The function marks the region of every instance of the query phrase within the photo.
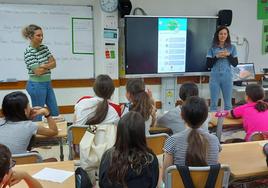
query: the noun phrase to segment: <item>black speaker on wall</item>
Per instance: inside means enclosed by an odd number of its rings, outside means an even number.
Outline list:
[[[232,22],[232,10],[224,9],[225,10],[220,10],[218,13],[218,25],[221,26],[230,26]]]
[[[130,0],[119,0],[118,3],[118,9],[121,17],[122,19],[125,15],[129,15],[130,13],[132,8],[132,4]]]

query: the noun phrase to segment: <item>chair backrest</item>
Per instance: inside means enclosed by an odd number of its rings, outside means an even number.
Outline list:
[[[16,162],[16,164],[26,164],[35,163],[39,163],[43,161],[42,157],[39,153],[33,152],[27,152],[29,153],[17,154],[13,154],[12,156],[12,160],[13,158]]]
[[[206,167],[189,167],[190,172],[193,183],[195,188],[203,188],[205,187],[209,172],[210,168],[209,166],[204,166]],[[174,164],[173,166],[168,167],[165,172],[165,188],[175,188],[179,187],[183,188],[184,186],[183,182],[179,173],[179,172]],[[230,175],[230,170],[229,166],[225,165],[221,165],[221,167],[215,186],[215,188],[220,188],[225,187],[223,188],[228,188],[228,184]]]
[[[268,132],[255,132],[251,134],[249,140],[252,141],[267,140],[268,138]]]
[[[159,134],[150,135],[146,136],[146,137],[147,146],[151,149],[152,149],[155,154],[158,155],[163,154],[163,150],[165,142],[168,137],[168,134],[164,133],[161,133]]]
[[[68,127],[68,134],[69,150],[69,160],[72,160],[73,158],[73,145],[79,145],[80,142],[86,131],[88,127],[89,126],[76,125],[72,125]]]

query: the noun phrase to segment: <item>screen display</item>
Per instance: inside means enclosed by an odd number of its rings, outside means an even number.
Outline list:
[[[206,54],[211,45],[213,37],[217,24],[217,18],[215,17],[208,18],[184,17],[145,17],[125,16],[125,69],[126,75],[141,75],[145,74],[149,75],[151,74],[159,76],[163,74],[174,74],[179,73],[188,74],[209,72],[206,66]]]
[[[232,68],[233,77],[233,81],[243,81],[254,80],[255,78],[255,73],[254,64],[252,63],[247,63],[243,64],[239,64],[235,67]]]

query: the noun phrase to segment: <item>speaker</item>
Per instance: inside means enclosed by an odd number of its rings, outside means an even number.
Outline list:
[[[125,15],[129,15],[131,11],[132,7],[131,1],[129,0],[119,0],[118,5],[118,9],[121,17],[122,19]]]
[[[218,25],[221,26],[230,26],[232,21],[232,10],[224,9],[226,10],[220,10],[218,13]]]

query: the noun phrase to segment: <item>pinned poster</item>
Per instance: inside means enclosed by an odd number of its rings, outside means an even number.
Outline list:
[[[263,20],[262,35],[262,54],[268,54],[268,18],[267,20]]]
[[[264,19],[268,19],[268,0],[258,0],[257,9],[257,19],[264,20]]]

